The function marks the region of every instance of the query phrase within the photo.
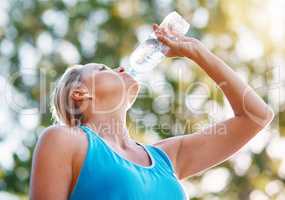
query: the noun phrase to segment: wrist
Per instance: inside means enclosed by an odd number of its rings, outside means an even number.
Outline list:
[[[192,38],[191,39],[189,42],[189,44],[185,52],[185,54],[184,56],[189,58],[195,62],[199,62],[200,58],[203,57],[203,53],[207,51],[207,49],[199,40]]]

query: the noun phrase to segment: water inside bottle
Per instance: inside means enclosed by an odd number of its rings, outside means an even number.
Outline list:
[[[137,48],[132,54],[130,58],[130,64],[132,68],[134,68],[135,71],[140,72],[146,72],[152,70],[161,60],[165,55],[161,52],[164,46],[158,41],[154,35],[151,35],[148,39]]]
[[[168,51],[168,47],[162,44],[156,37],[155,33],[152,33],[148,38],[137,47],[131,55],[129,59],[129,66],[127,69],[132,75],[145,74],[149,72],[162,61],[165,56],[164,53]],[[186,20],[181,17],[177,12],[172,12],[166,16],[160,26],[169,29],[171,29],[181,34],[185,34],[188,30],[190,25],[188,24]]]

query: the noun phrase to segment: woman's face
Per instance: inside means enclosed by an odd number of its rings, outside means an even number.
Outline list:
[[[88,89],[91,95],[91,96],[95,98],[95,111],[106,112],[111,112],[119,108],[125,107],[127,109],[132,105],[138,93],[139,89],[139,85],[137,81],[131,76],[125,72],[124,68],[120,67],[113,70],[103,64],[91,63],[84,66],[82,73],[82,80],[84,84]]]

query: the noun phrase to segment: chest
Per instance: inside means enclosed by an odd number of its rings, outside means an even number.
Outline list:
[[[91,196],[100,199],[127,199],[138,199],[136,200],[145,199],[167,199],[178,200],[185,199],[184,192],[180,184],[174,176],[170,173],[165,164],[156,153],[146,149],[146,157],[141,159],[132,159],[135,154],[132,155],[115,152],[107,146],[102,141],[96,140],[90,140],[89,142],[83,139],[80,146],[76,152],[73,163],[73,171],[71,193],[72,194],[70,199],[87,199]],[[146,161],[145,167],[143,162],[139,163],[141,161]],[[142,154],[145,152],[139,152]]]
[[[106,146],[107,146],[108,150],[112,152],[116,157],[120,157],[118,158],[126,161],[133,164],[139,166],[147,167],[153,165],[153,162],[150,156],[143,148],[130,148],[126,150],[122,151],[123,150],[118,150],[114,147],[110,145],[106,144],[102,144]],[[70,191],[72,191],[77,181],[81,171],[84,166],[84,163],[88,153],[88,141],[84,136],[79,138],[78,139],[78,147],[74,155],[74,157],[72,165],[73,170]],[[98,151],[93,154],[93,157],[97,157],[95,159],[103,156],[104,158],[104,155],[100,155],[103,153]],[[100,166],[96,166],[96,162],[93,167],[94,167],[94,173],[101,173],[97,171],[101,170],[100,169]],[[120,168],[120,172],[125,175],[129,173],[127,173],[125,173],[126,168]],[[113,170],[107,172],[108,168],[106,166],[104,174],[105,173],[112,174]],[[119,176],[120,174],[121,173],[117,173],[114,175]],[[136,174],[130,174],[131,176],[129,177],[132,177]],[[126,176],[124,176],[124,179],[126,179]],[[128,169],[127,168],[127,172],[130,170]],[[97,164],[100,165],[100,163]],[[103,163],[103,158],[102,161]]]
[[[137,167],[117,157],[105,157],[104,162],[98,162],[103,160],[101,159],[95,161],[97,164],[95,168],[89,163],[85,165],[79,176],[79,181],[77,185],[77,191],[81,191],[81,193],[87,194],[90,196],[98,196],[98,199],[138,199],[136,200],[144,199],[148,199],[152,200],[157,199],[163,199],[180,200],[184,199],[184,192],[179,182],[172,176],[159,169],[158,165],[154,168],[148,170]]]

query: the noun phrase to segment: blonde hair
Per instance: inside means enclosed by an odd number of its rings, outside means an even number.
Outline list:
[[[78,107],[71,98],[71,92],[72,88],[77,87],[81,84],[82,65],[75,65],[73,66],[68,68],[65,72],[56,83],[56,85],[52,93],[51,98],[51,108],[52,116],[55,122],[57,123],[64,124],[70,126],[76,126],[80,124],[83,117],[83,115]]]

